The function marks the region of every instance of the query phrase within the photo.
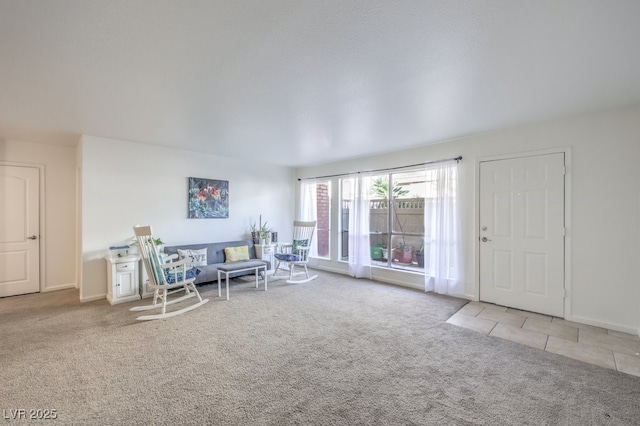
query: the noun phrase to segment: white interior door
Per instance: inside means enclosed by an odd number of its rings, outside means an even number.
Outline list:
[[[480,162],[480,300],[529,311],[560,317],[564,317],[564,200],[565,182],[564,153],[548,154],[485,162]]]
[[[40,292],[39,265],[39,169],[31,167],[12,166],[0,165],[0,297],[31,293]]]

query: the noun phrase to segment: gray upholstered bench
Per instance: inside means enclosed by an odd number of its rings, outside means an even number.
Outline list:
[[[218,281],[218,296],[221,297],[221,275],[224,274],[226,279],[226,297],[229,301],[229,274],[236,272],[244,272],[253,270],[255,274],[255,278],[256,288],[258,288],[259,273],[262,269],[264,279],[265,291],[267,291],[267,262],[260,260],[247,260],[245,261],[240,261],[221,264],[217,267]]]

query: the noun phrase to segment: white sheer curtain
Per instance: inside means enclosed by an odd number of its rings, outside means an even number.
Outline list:
[[[464,294],[463,264],[461,253],[461,245],[460,236],[461,222],[458,189],[458,173],[457,162],[444,162],[427,165],[426,170],[427,185],[430,185],[425,203],[424,219],[425,223],[425,242],[424,246],[425,264],[425,291],[432,291],[443,294]]]
[[[370,229],[369,224],[370,220],[369,201],[369,178],[358,174],[351,177],[351,192],[353,200],[349,212],[349,274],[357,278],[371,278]]]
[[[297,220],[306,221],[317,221],[317,187],[316,182],[310,181],[302,181],[300,188],[300,202],[298,205],[298,211],[296,217]],[[309,254],[310,257],[316,257],[317,253],[317,240],[314,236]]]

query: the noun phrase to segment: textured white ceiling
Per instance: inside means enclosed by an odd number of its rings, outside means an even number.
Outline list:
[[[353,0],[244,0],[224,1],[202,0],[0,0],[0,138],[57,143],[76,143],[79,134],[102,136],[293,166],[322,163],[427,144],[462,135],[640,102],[640,0],[503,0],[499,1]]]

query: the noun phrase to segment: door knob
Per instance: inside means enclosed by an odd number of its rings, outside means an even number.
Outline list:
[[[32,235],[32,236],[26,238],[32,240],[36,240],[38,237],[36,235]]]
[[[484,242],[485,242],[492,241],[486,237],[482,237],[481,241]]]

